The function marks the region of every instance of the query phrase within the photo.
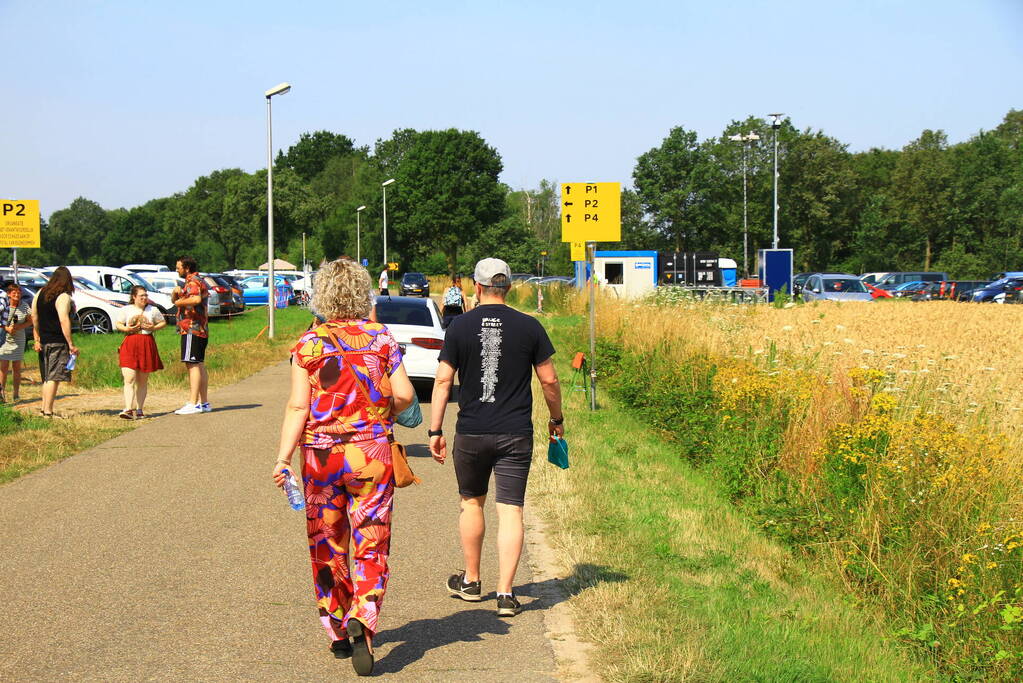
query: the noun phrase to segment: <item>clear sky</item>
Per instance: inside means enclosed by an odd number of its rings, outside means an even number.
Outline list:
[[[636,156],[659,144],[673,125],[694,129],[703,138],[718,135],[731,120],[781,111],[799,128],[820,129],[857,151],[875,147],[900,148],[927,128],[944,129],[953,143],[996,126],[1010,109],[1023,107],[1023,0],[776,0],[583,2],[563,1],[307,2],[0,0],[0,46],[4,64],[0,102],[0,198],[40,199],[44,217],[82,195],[108,208],[130,207],[187,189],[194,179],[219,168],[238,167],[252,172],[266,164],[266,89],[288,80],[293,91],[274,100],[274,147],[288,147],[302,132],[329,129],[370,145],[401,127],[476,129],[504,157],[503,181],[514,188],[535,187],[541,179],[630,182]]]

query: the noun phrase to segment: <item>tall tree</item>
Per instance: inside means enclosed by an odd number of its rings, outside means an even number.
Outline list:
[[[325,169],[331,159],[353,155],[356,151],[353,140],[344,135],[322,130],[312,133],[302,133],[298,141],[288,149],[287,153],[279,152],[275,162],[275,168],[290,168],[302,179],[308,182]],[[359,150],[364,157],[368,151],[364,148]]]
[[[439,248],[446,256],[449,274],[455,274],[459,247],[474,240],[480,232],[502,219],[505,207],[505,189],[497,179],[503,167],[499,154],[475,131],[447,130],[418,132],[402,154],[394,175],[398,181],[388,192],[389,231],[394,235],[397,248],[409,258],[422,257]]]
[[[943,131],[925,130],[918,139],[905,146],[892,176],[896,206],[919,245],[919,256],[925,271],[930,269],[937,252],[950,236],[949,212],[952,184],[952,169],[947,152],[947,137]]]
[[[97,203],[79,196],[67,208],[54,212],[51,216],[47,231],[42,235],[44,248],[52,254],[59,263],[90,264],[99,264],[103,239],[112,227],[112,222],[106,211]]]

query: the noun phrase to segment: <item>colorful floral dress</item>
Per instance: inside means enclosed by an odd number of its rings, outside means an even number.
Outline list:
[[[366,320],[329,321],[305,333],[292,350],[294,362],[308,371],[311,392],[309,414],[301,443],[309,544],[316,595],[322,622],[332,640],[346,638],[348,618],[357,618],[374,634],[377,630],[377,620],[387,582],[390,527],[394,487],[388,433],[393,420],[390,415],[391,396],[390,377],[403,362],[399,346],[384,325]],[[349,367],[366,390],[373,405],[368,405]],[[354,567],[349,569],[349,544],[352,548]],[[379,420],[372,418],[370,409],[379,413]]]

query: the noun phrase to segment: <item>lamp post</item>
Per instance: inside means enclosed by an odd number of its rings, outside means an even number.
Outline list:
[[[386,187],[397,181],[393,178],[392,178],[382,182],[383,194],[383,257],[385,267],[386,269],[388,261],[387,256],[387,224],[386,201]]]
[[[773,196],[774,201],[773,216],[773,249],[777,249],[779,241],[778,232],[778,214],[779,210],[778,197],[778,130],[781,125],[780,117],[784,115],[781,112],[768,115],[772,118],[771,126],[773,130],[774,144],[774,187]]]
[[[751,131],[745,135],[738,134],[729,136],[730,140],[743,142],[743,253],[743,272],[745,277],[749,278],[748,263],[748,223],[747,200],[747,154],[749,142],[759,140],[760,136]]]
[[[365,204],[356,208],[357,216],[357,261],[361,266],[361,212],[366,208]]]
[[[273,96],[286,94],[291,88],[290,84],[284,82],[264,92],[267,106],[267,156],[268,160],[267,187],[268,247],[268,338],[273,339],[275,335],[275,295],[274,246],[273,217],[272,149],[272,115],[271,100]]]

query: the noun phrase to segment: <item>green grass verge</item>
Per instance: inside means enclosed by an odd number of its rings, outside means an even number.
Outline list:
[[[721,482],[680,455],[678,444],[670,443],[606,393],[599,394],[601,410],[590,412],[581,392],[570,392],[572,354],[585,348],[581,318],[563,317],[544,320],[559,353],[556,357],[566,393],[566,435],[571,447],[572,468],[564,473],[539,459],[530,480],[531,500],[537,503],[568,570],[574,569],[568,583],[580,636],[597,644],[593,657],[598,674],[610,681],[751,680],[774,681],[906,681],[934,679],[934,671],[886,634],[886,628],[868,608],[853,604],[845,591],[776,541],[768,538],[732,504]],[[537,419],[545,418],[545,406],[538,400]]]

